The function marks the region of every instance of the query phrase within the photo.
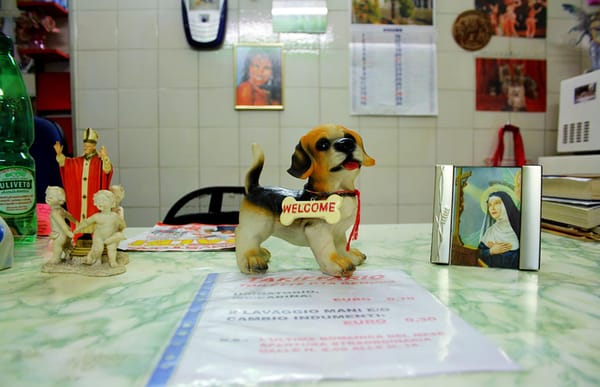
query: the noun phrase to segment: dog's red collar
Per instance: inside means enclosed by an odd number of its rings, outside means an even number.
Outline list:
[[[340,196],[358,196],[359,194],[358,190],[342,190],[329,192],[325,192],[315,191],[308,189],[305,188],[304,191],[310,194],[308,199],[311,200],[321,200],[325,199],[334,194],[336,194]]]
[[[358,230],[360,222],[361,203],[360,198],[360,191],[356,189],[354,190],[342,190],[330,192],[321,192],[305,189],[305,191],[311,194],[313,200],[321,200],[326,198],[331,195],[336,194],[342,196],[356,196],[357,200],[357,207],[355,221],[347,241],[346,247],[346,251],[350,251],[350,241],[358,239]]]

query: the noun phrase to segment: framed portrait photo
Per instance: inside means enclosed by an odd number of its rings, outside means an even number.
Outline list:
[[[436,165],[431,253],[431,263],[484,267],[530,270],[539,270],[540,262],[541,170],[540,165],[527,165],[520,167],[500,167]]]
[[[237,44],[234,49],[235,103],[235,109],[242,110],[283,110],[283,44]]]

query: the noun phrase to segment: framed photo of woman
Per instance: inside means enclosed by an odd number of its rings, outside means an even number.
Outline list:
[[[527,270],[539,270],[540,221],[541,203],[541,165],[528,165],[521,167],[494,167],[437,165],[436,170],[436,186],[434,196],[434,212],[431,259],[432,263]]]
[[[237,44],[234,48],[235,104],[235,109],[242,110],[283,110],[283,44]]]

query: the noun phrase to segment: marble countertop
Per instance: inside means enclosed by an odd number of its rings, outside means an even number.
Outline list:
[[[72,274],[50,274],[41,272],[41,267],[51,254],[50,241],[42,238],[33,245],[16,247],[14,267],[0,272],[0,386],[145,386],[164,348],[206,275],[212,272],[238,272],[234,252],[129,252],[130,261],[124,274],[111,277],[88,277]],[[356,270],[390,268],[403,270],[458,315],[493,341],[524,369],[517,372],[467,373],[402,379],[402,386],[428,386],[443,383],[444,387],[472,385],[487,386],[598,386],[600,380],[600,243],[578,241],[546,233],[542,234],[542,262],[540,272],[434,265],[429,263],[431,226],[427,224],[407,225],[361,225],[358,241],[352,243],[368,255],[367,263]],[[308,248],[299,248],[272,237],[265,245],[273,254],[269,271],[319,269]],[[328,381],[316,384],[326,386],[397,386],[398,380],[363,381]],[[136,235],[142,229],[127,229],[128,235]]]

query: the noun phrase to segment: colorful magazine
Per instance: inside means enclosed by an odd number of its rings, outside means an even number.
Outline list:
[[[119,244],[119,249],[130,251],[199,251],[232,250],[235,248],[235,237],[234,233],[236,225],[213,225],[199,224],[169,225],[158,223],[152,229],[133,238],[129,238]]]
[[[431,263],[487,267],[495,267],[528,270],[539,270],[540,262],[541,165],[528,165],[521,167],[485,167],[437,165],[435,176],[434,206],[431,255]]]

